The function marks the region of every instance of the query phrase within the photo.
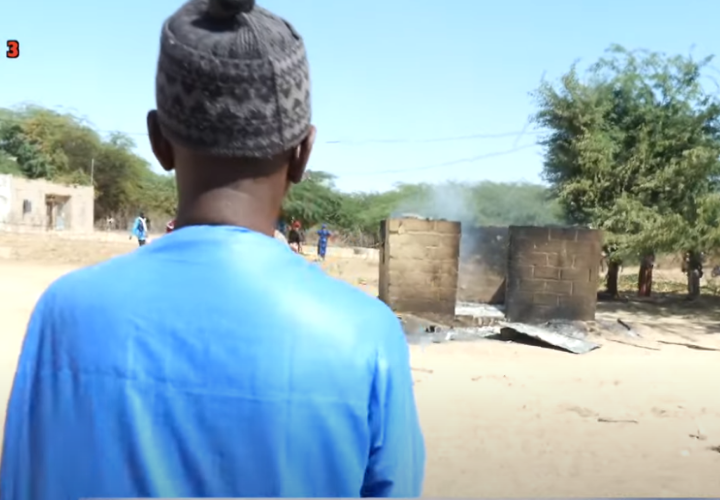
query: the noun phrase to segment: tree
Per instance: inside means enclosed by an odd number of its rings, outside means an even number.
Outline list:
[[[13,109],[0,109],[0,172],[32,178],[44,178],[52,181],[77,184],[93,184],[95,191],[95,215],[99,220],[111,215],[121,226],[130,221],[140,209],[153,218],[173,216],[177,206],[174,176],[154,172],[146,161],[135,153],[135,143],[129,136],[117,132],[102,137],[85,119],[35,106],[23,106]],[[308,171],[304,182],[292,187],[283,206],[284,220],[297,219],[307,228],[325,222],[352,244],[372,246],[379,244],[381,220],[409,212],[428,217],[446,218],[477,225],[542,224],[559,222],[558,204],[549,197],[546,187],[528,184],[468,183],[452,182],[437,184],[400,184],[385,192],[348,193],[337,190],[333,175],[320,171]]]
[[[712,58],[696,60],[689,56],[672,56],[644,51],[629,51],[619,46],[612,46],[598,62],[591,66],[583,79],[575,64],[556,86],[544,81],[534,95],[539,107],[534,121],[548,132],[541,142],[545,149],[544,173],[568,218],[575,223],[603,229],[618,246],[617,258],[637,257],[642,261],[638,290],[649,294],[653,255],[657,252],[680,252],[718,241],[718,221],[707,216],[717,211],[718,181],[720,177],[720,105],[716,97],[704,89],[702,78]]]
[[[505,183],[481,182],[471,187],[471,192],[470,196],[473,201],[473,218],[475,223],[479,225],[494,225],[499,226],[520,225],[535,226],[564,224],[565,222],[561,208],[555,199],[551,197],[547,188],[543,186],[524,182],[516,183]]]
[[[308,171],[303,182],[293,186],[283,204],[283,212],[287,221],[296,220],[302,223],[304,227],[310,227],[321,222],[336,222],[341,202],[341,197],[334,188],[332,175],[324,172]]]
[[[30,178],[50,178],[54,173],[54,168],[50,159],[43,152],[40,146],[24,133],[23,129],[19,124],[12,122],[2,122],[0,125],[0,150],[2,150],[5,160],[6,168],[19,171],[23,176]],[[8,161],[14,162],[18,168],[12,168],[8,165]]]
[[[120,220],[141,209],[159,216],[173,216],[177,205],[173,176],[153,172],[148,163],[134,152],[135,144],[131,138],[121,133],[114,133],[104,140],[87,121],[70,114],[65,114],[37,106],[23,106],[13,109],[0,109],[0,172],[32,178],[44,178],[58,183],[94,185],[96,192],[95,211],[96,217],[101,219],[110,215]]]

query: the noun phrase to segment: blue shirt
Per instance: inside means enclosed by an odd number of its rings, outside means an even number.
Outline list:
[[[141,217],[137,217],[134,222],[132,231],[132,235],[136,237],[139,240],[145,240],[147,237],[147,229],[146,224]]]
[[[331,233],[330,231],[324,228],[319,230],[318,230],[317,234],[318,234],[320,243],[327,243],[328,238],[330,237]]]
[[[0,497],[4,500],[76,500],[83,497],[295,497],[420,496],[425,457],[413,393],[408,349],[399,321],[385,305],[346,283],[335,280],[273,238],[239,228],[198,226],[177,230],[136,251],[66,275],[53,284],[39,300],[28,327],[8,408],[0,480]]]

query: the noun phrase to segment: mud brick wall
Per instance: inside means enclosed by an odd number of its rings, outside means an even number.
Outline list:
[[[602,232],[588,229],[533,227],[509,227],[508,270],[506,294],[506,314],[509,321],[530,323],[558,319],[587,321],[595,318],[602,238]]]
[[[462,231],[459,270],[458,299],[462,301],[493,304],[504,304],[505,298],[508,248],[508,227],[475,227],[463,224]]]
[[[387,219],[381,225],[382,243],[380,253],[379,278],[379,298],[394,310],[400,312],[420,314],[427,313],[454,316],[457,297],[459,251],[460,247],[461,225],[457,222],[408,218]]]

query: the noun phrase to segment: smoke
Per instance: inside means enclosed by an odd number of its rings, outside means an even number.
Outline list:
[[[476,224],[475,204],[472,197],[472,190],[465,185],[454,183],[446,183],[434,185],[425,184],[418,186],[406,186],[400,189],[404,195],[402,201],[391,214],[392,218],[412,217],[460,222],[462,227],[460,258],[462,260],[474,253],[480,237],[479,231],[475,230]]]
[[[446,184],[412,186],[402,190],[406,195],[390,216],[394,218],[407,216],[431,219],[439,219],[460,222],[464,224],[473,224],[475,217],[473,211],[473,204],[469,189],[461,184],[445,183]]]

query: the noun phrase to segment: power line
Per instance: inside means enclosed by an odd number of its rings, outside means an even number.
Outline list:
[[[352,145],[383,144],[404,144],[435,143],[462,141],[481,139],[496,139],[512,137],[516,137],[519,139],[527,135],[538,135],[542,132],[536,131],[526,131],[527,124],[523,130],[497,133],[481,133],[464,135],[414,139],[410,138],[373,139],[355,140],[329,140],[321,141],[322,144],[333,145]],[[108,134],[119,133],[130,136],[135,136],[148,137],[148,132],[131,132],[119,130],[106,130],[96,129],[87,126],[99,134]],[[0,118],[0,122],[14,122],[21,125],[24,121],[10,118]]]
[[[536,131],[528,132],[524,130],[510,132],[475,134],[433,138],[411,139],[372,139],[356,141],[349,141],[340,140],[324,141],[325,144],[359,145],[368,144],[387,144],[410,143],[433,143],[459,141],[478,139],[491,139],[513,137],[521,137],[524,135],[537,135],[541,132]]]
[[[380,175],[411,172],[429,170],[451,166],[464,163],[470,163],[494,157],[508,155],[524,150],[536,147],[538,144],[529,144],[517,147],[507,150],[489,153],[472,157],[468,157],[436,164],[419,167],[414,167],[403,169],[396,169],[367,172],[359,172],[347,174],[340,174],[337,176],[341,178],[348,177],[366,177]]]

